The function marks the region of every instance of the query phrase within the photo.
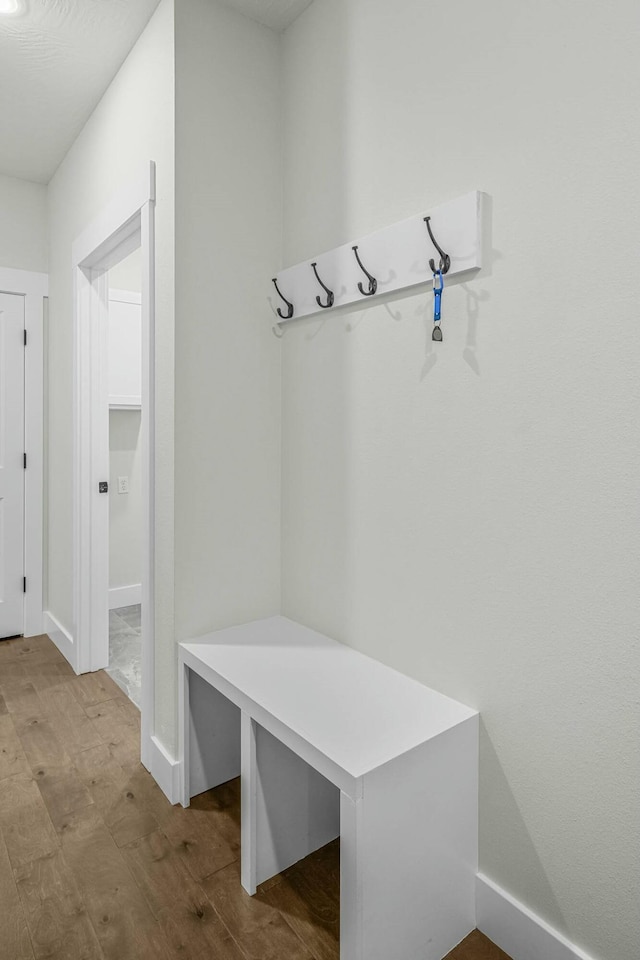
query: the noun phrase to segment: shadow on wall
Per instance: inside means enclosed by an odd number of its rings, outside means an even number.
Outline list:
[[[514,896],[526,903],[545,904],[544,919],[558,931],[569,936],[565,920],[527,827],[523,819],[512,789],[506,776],[485,724],[481,716],[480,725],[480,743],[479,830],[480,844],[479,857],[480,871],[501,886],[501,877],[509,872],[504,862],[516,862],[527,864],[527,890],[513,891]],[[500,845],[482,840],[497,836],[501,838]],[[511,871],[508,885],[511,890],[515,871]]]

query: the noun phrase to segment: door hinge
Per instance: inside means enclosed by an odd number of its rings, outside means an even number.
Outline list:
[[[25,470],[27,467],[27,456],[26,451],[23,455],[23,466]]]
[[[26,577],[23,577],[23,593],[26,593],[27,587],[27,581]]]
[[[24,346],[28,345],[27,344],[27,331],[25,328],[23,332],[24,334]]]

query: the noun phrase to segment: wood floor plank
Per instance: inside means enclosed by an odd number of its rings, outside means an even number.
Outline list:
[[[16,885],[14,876],[4,841],[0,834],[0,956],[13,960],[34,960],[34,954],[28,927]]]
[[[78,774],[86,785],[94,802],[98,808],[117,845],[122,846],[147,835],[158,828],[158,823],[145,801],[144,792],[138,789],[138,777],[128,773],[115,761],[106,744],[102,744],[75,755],[74,761]]]
[[[74,695],[67,680],[61,678],[61,682],[41,685],[41,677],[33,680],[46,717],[55,725],[55,733],[70,756],[81,751],[97,746],[102,741],[94,724]]]
[[[117,706],[123,719],[127,722],[133,723],[139,727],[140,721],[140,710],[137,705],[126,696],[123,696],[113,701]]]
[[[339,960],[339,929],[340,923],[339,900],[339,842],[335,841],[283,872],[279,883],[267,885],[259,889],[257,897],[281,913],[288,925],[309,948],[317,960]]]
[[[72,688],[73,692],[81,706],[85,707],[95,705],[113,699],[120,699],[125,695],[115,683],[104,671],[99,671],[81,675],[76,678]]]
[[[47,635],[43,634],[38,636],[26,638],[21,638],[21,642],[16,645],[17,657],[30,668],[33,664],[45,662],[66,662],[63,656]]]
[[[173,953],[160,925],[153,915],[113,838],[94,805],[74,813],[59,825],[65,859],[73,873],[76,883],[85,903],[106,960],[173,960]]]
[[[38,699],[38,712],[27,716],[18,714],[15,720],[15,728],[26,756],[31,765],[48,762],[57,763],[69,759],[68,755],[55,733],[49,720],[44,716],[41,704]]]
[[[22,864],[30,862],[55,851],[58,846],[58,839],[40,792],[33,778],[26,774],[18,774],[0,781],[0,830],[4,838],[12,866],[15,870]]]
[[[244,960],[244,955],[215,911],[200,884],[194,881],[179,855],[162,832],[157,831],[123,848],[123,854],[154,915],[161,924],[174,951],[193,960],[208,960],[212,956],[218,960]]]
[[[340,839],[338,838],[315,851],[283,872],[283,878],[291,880],[300,892],[309,902],[315,913],[331,921],[335,919],[340,903]]]
[[[12,639],[2,639],[0,642],[0,670],[2,663],[7,662],[15,656],[15,645],[18,638]]]
[[[27,640],[23,636],[10,639],[4,639],[0,641],[0,674],[4,665],[12,661],[16,661],[20,658],[23,647],[27,644]]]
[[[39,694],[45,689],[52,686],[58,686],[64,683],[68,684],[72,682],[76,675],[66,661],[56,662],[47,662],[37,663],[23,668]]]
[[[510,960],[510,958],[498,947],[478,930],[475,930],[452,951],[447,956],[444,960]]]
[[[21,674],[4,679],[2,683],[2,692],[8,711],[15,720],[32,716],[43,716],[43,708],[33,682],[24,674],[24,669],[20,667]]]
[[[11,716],[7,713],[0,716],[0,780],[18,773],[30,774],[31,771],[15,729]]]
[[[25,670],[23,666],[20,662],[11,660],[12,661],[0,661],[0,690],[3,694],[7,686],[15,685],[18,681],[27,679]]]
[[[280,911],[260,896],[250,897],[240,885],[240,867],[237,861],[202,881],[202,886],[214,908],[239,944],[248,960],[315,960],[314,955],[286,922]]]
[[[87,715],[94,720],[96,728],[108,730],[111,725],[127,724],[135,727],[139,733],[140,717],[139,712],[130,701],[120,698],[112,698],[97,704],[88,705],[84,708]]]
[[[182,807],[178,805],[172,805],[148,771],[139,763],[124,767],[128,780],[129,787],[135,794],[140,803],[152,814],[158,824],[163,829],[166,824],[178,817]]]
[[[52,820],[89,805],[93,803],[90,793],[77,775],[71,761],[59,765],[49,764],[40,764],[34,771],[36,782]]]
[[[0,691],[0,716],[8,714],[8,709],[2,693]]]
[[[93,802],[89,791],[78,775],[69,756],[54,731],[50,721],[39,716],[31,717],[17,721],[16,730],[35,779],[51,817],[56,818]]]
[[[140,743],[138,730],[130,723],[112,723],[110,731],[101,730],[101,736],[103,741],[108,747],[111,754],[118,763],[125,768],[131,766],[140,761]]]
[[[218,832],[232,846],[239,842],[240,832],[240,806],[241,800],[240,793],[241,785],[240,776],[211,790],[192,798],[190,809],[195,810],[212,811],[215,815],[215,825]]]
[[[16,882],[31,935],[35,955],[38,960],[57,958],[68,960],[102,960],[103,955],[92,924],[72,874],[65,861],[62,851],[58,849],[54,854],[21,866],[16,872]]]
[[[179,816],[178,812],[181,808],[177,805],[172,805],[151,775],[138,760],[134,763],[123,766],[132,788],[147,810],[153,815],[157,822],[161,826],[174,817]]]
[[[199,809],[196,805],[189,808],[174,807],[170,815],[162,824],[163,831],[179,854],[194,879],[201,880],[239,859],[240,851],[239,835],[233,843],[225,839],[217,829],[215,812],[209,809]]]
[[[12,677],[27,677],[31,682],[37,677],[43,677],[43,684],[48,681],[59,682],[64,678],[68,679],[76,676],[70,666],[47,637],[38,637],[29,639],[19,638],[21,642],[9,641],[13,645],[8,655],[1,650],[5,643],[0,643],[0,686],[4,686]]]
[[[107,744],[112,755],[117,762],[124,766],[137,763],[140,759],[140,732],[139,717],[134,722],[121,706],[119,700],[113,699],[93,705],[88,705],[85,709],[87,714],[91,719],[95,730],[103,743]]]

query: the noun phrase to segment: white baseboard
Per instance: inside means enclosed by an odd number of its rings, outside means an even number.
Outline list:
[[[71,635],[49,611],[43,611],[43,630],[49,637],[77,674],[77,660],[76,649],[73,638]]]
[[[581,960],[595,960],[522,904],[484,875],[478,874],[476,880],[476,898],[477,928],[514,960]]]
[[[151,736],[149,749],[147,753],[150,762],[149,771],[154,779],[172,805],[178,802],[180,793],[179,775],[180,771],[180,765],[178,761],[171,757],[159,740],[155,736]]]
[[[109,590],[109,610],[132,605],[140,604],[142,599],[142,588],[141,584],[132,584],[124,586],[111,588]]]

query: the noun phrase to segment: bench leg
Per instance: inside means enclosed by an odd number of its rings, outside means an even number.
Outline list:
[[[365,776],[360,800],[341,795],[341,960],[440,960],[475,927],[475,878],[477,870],[477,791],[478,741],[477,718],[473,718]]]
[[[256,725],[249,715],[243,711],[241,717],[241,883],[248,894],[254,895],[257,889],[256,810],[257,801],[256,740]]]
[[[179,681],[179,735],[182,759],[181,772],[180,799],[182,806],[188,807],[192,797],[211,789],[240,775],[240,709],[187,666],[182,663]]]
[[[242,718],[242,791],[241,882],[246,891],[253,895],[258,885],[337,837],[340,829],[339,790],[287,747],[243,713]]]
[[[340,960],[364,960],[363,927],[363,903],[361,870],[366,853],[363,849],[362,822],[362,799],[355,800],[343,792],[341,794],[340,853]]]

